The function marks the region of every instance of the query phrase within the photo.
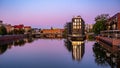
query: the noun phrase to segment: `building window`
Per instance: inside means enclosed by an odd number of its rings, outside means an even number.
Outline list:
[[[79,25],[79,23],[76,24]]]
[[[115,22],[117,22],[117,18],[116,16]]]
[[[79,26],[77,26],[77,29],[79,29]]]
[[[112,27],[114,31],[116,28],[116,24],[113,24]]]
[[[77,22],[79,22],[79,19],[77,19]]]
[[[76,26],[73,26],[73,29],[76,29]]]
[[[73,21],[73,25],[76,25],[74,23]]]
[[[80,28],[81,30],[81,25]]]
[[[81,26],[81,21],[80,24]]]
[[[75,21],[74,23],[73,21],[73,25],[76,25]]]
[[[81,22],[81,19],[78,20]]]
[[[108,30],[110,30],[110,26],[108,26]]]
[[[74,23],[75,25],[77,24],[75,23]]]
[[[78,20],[75,19],[74,21],[76,22]]]

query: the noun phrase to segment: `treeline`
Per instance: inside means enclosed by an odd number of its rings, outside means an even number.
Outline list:
[[[19,34],[24,34],[25,30],[23,29],[18,29],[20,30],[14,29],[9,32],[7,32],[7,28],[6,30],[5,26],[1,25],[3,26],[0,26],[0,35],[6,35]]]
[[[7,33],[7,32],[6,28],[2,25],[0,27],[0,35],[6,35]]]

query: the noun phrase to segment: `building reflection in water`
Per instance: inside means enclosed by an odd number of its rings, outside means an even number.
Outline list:
[[[2,43],[0,43],[0,55],[4,54],[7,50],[8,49],[10,49],[14,46],[24,46],[26,42],[27,43],[30,43],[34,41],[34,39],[32,38],[23,38],[25,39],[21,39],[13,41],[12,40],[6,41]]]
[[[110,51],[109,51],[103,47],[105,46],[103,45],[101,46],[100,44],[96,43],[95,43],[93,47],[94,56],[95,58],[95,62],[99,65],[104,66],[108,66],[108,65],[112,67],[110,68],[120,68],[120,52],[119,51],[117,52],[112,51],[114,52]]]
[[[84,42],[82,41],[73,41],[65,40],[65,45],[68,51],[71,52],[72,52],[72,59],[78,61],[80,61],[82,58],[84,54],[84,48],[85,50]]]

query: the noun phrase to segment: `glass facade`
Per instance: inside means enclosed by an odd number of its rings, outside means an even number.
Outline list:
[[[76,34],[79,35],[84,35],[84,23],[83,19],[79,16],[72,18],[72,25],[73,23],[72,28],[73,26],[72,31],[72,35]]]

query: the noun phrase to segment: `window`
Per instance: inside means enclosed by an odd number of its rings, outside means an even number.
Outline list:
[[[80,28],[81,30],[81,25]]]
[[[77,22],[79,22],[79,19],[77,19]]]
[[[77,29],[79,29],[79,26],[77,26]]]
[[[73,25],[76,25],[74,23],[73,21]]]
[[[116,28],[116,24],[113,24],[112,27],[114,31]]]
[[[118,18],[117,20],[117,16],[115,22],[117,22]]]
[[[76,22],[78,20],[75,19],[74,21]]]
[[[73,29],[76,29],[76,26],[73,26]]]
[[[76,24],[79,25],[79,23]]]
[[[80,24],[81,26],[81,21]]]
[[[81,19],[78,20],[81,22]]]
[[[76,25],[75,21],[74,23],[73,21],[73,25]]]
[[[77,24],[75,23],[74,23],[75,25]]]
[[[108,26],[108,30],[110,30],[110,26]]]

